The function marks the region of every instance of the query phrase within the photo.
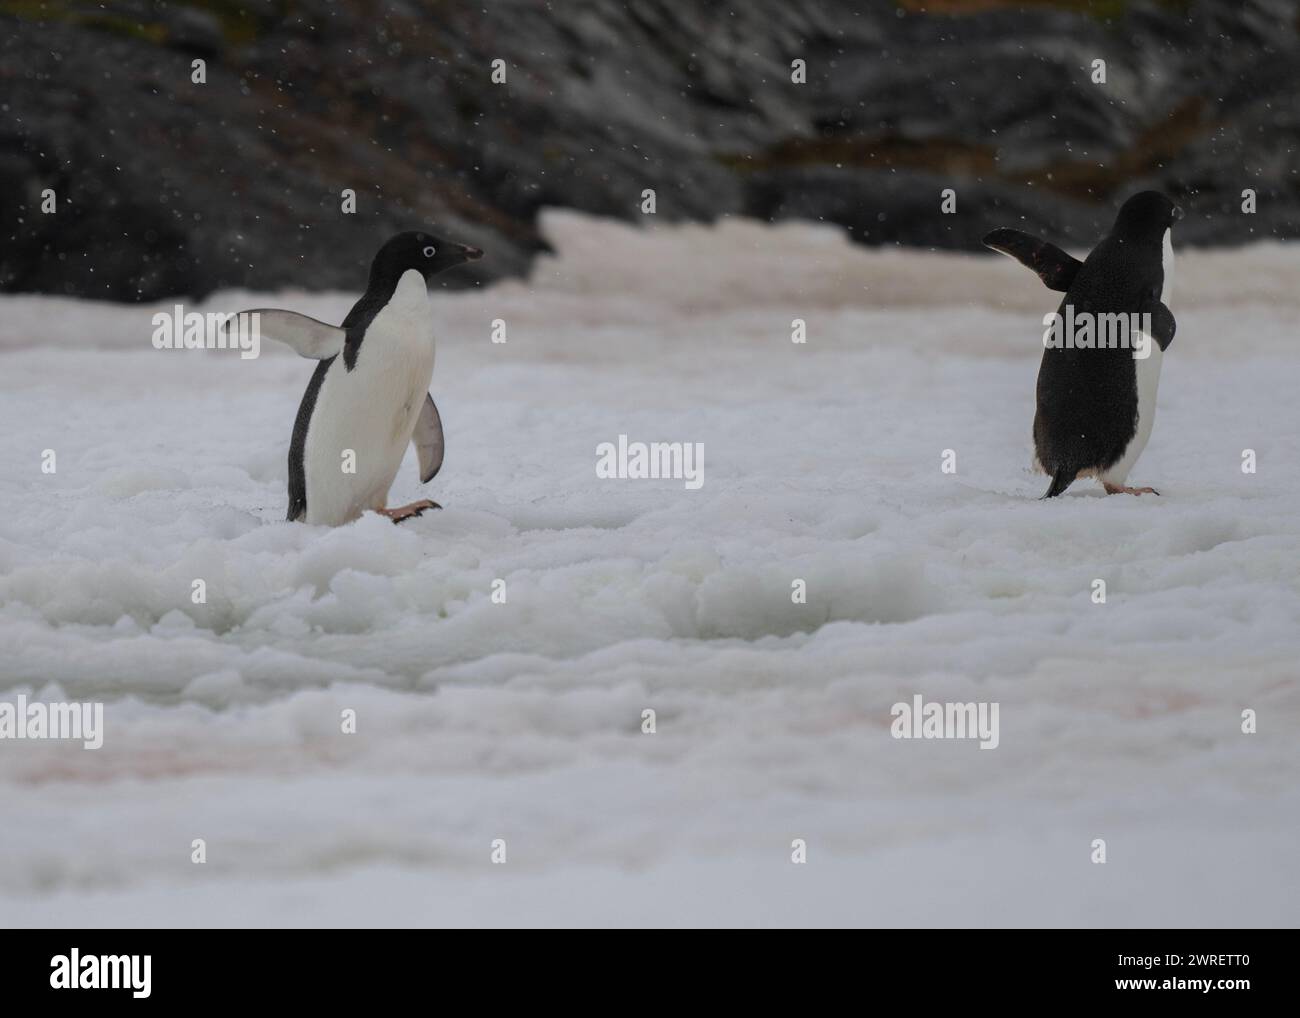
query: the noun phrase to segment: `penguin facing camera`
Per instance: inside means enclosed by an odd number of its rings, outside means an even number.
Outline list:
[[[319,361],[304,393],[293,430],[288,463],[288,520],[335,526],[353,521],[368,509],[398,522],[439,505],[427,499],[391,509],[386,501],[408,443],[416,445],[421,483],[430,481],[443,465],[444,441],[440,415],[428,391],[434,367],[435,343],[427,294],[427,281],[437,273],[482,257],[481,250],[417,231],[398,234],[384,244],[372,262],[367,289],[338,327],[288,310],[258,309],[243,314],[258,314],[262,334],[291,346],[299,355]]]

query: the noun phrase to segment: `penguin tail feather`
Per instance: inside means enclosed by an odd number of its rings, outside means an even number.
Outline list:
[[[1060,467],[1053,473],[1051,482],[1046,492],[1039,500],[1057,497],[1065,491],[1077,476],[1077,469],[1065,467]]]

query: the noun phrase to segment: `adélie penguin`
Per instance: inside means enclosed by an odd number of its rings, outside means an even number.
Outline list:
[[[351,522],[370,509],[398,522],[438,505],[426,499],[396,508],[387,507],[388,494],[409,442],[416,446],[421,483],[428,483],[440,469],[445,449],[440,415],[428,391],[434,369],[435,343],[427,294],[427,281],[439,272],[481,257],[481,250],[421,232],[403,232],[386,242],[372,261],[367,288],[338,328],[288,310],[256,309],[261,335],[287,344],[302,356],[319,360],[302,399],[293,430],[288,463],[288,520],[333,526]]]
[[[1172,224],[1183,216],[1180,208],[1160,192],[1144,191],[1129,198],[1122,206],[1111,230],[1082,263],[1052,244],[1012,229],[997,229],[984,238],[985,245],[1013,257],[1037,273],[1048,288],[1066,293],[1057,313],[1057,324],[1068,323],[1080,341],[1056,333],[1056,342],[1046,342],[1037,381],[1037,407],[1033,427],[1036,466],[1052,477],[1044,499],[1061,495],[1076,478],[1098,477],[1107,493],[1159,494],[1149,487],[1131,488],[1125,482],[1151,435],[1162,357],[1174,337],[1176,323],[1169,308],[1173,276]],[[1136,329],[1125,344],[1102,344],[1103,327],[1114,336],[1119,315]],[[1085,337],[1077,323],[1087,325]]]

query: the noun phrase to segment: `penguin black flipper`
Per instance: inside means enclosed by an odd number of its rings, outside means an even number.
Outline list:
[[[430,394],[426,394],[426,399],[417,420],[412,436],[412,442],[416,447],[419,463],[421,483],[427,483],[437,474],[443,463],[445,445],[440,415]]]
[[[982,242],[990,248],[1010,256],[1035,272],[1049,289],[1066,293],[1083,263],[1053,244],[1009,228],[999,228],[986,235]]]
[[[1152,299],[1146,302],[1139,311],[1144,314],[1150,314],[1151,318],[1152,333],[1162,352],[1168,349],[1174,337],[1176,329],[1176,321],[1170,309],[1161,301]]]
[[[241,320],[245,315],[258,314],[261,335],[288,345],[304,358],[322,360],[333,358],[342,350],[347,337],[345,329],[329,325],[308,316],[281,309],[255,309],[240,313]]]

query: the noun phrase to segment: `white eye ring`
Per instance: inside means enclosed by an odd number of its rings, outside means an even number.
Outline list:
[[[423,253],[426,258],[431,258],[435,255],[436,251],[433,246],[427,246],[423,249]]]

